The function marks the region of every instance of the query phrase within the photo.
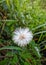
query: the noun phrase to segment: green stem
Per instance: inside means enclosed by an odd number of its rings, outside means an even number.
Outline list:
[[[1,34],[2,34],[6,23],[6,21],[5,21],[2,26]]]
[[[39,38],[38,42],[38,44],[41,39],[43,35],[43,34],[42,32]]]

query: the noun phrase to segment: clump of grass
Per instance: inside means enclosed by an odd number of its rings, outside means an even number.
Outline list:
[[[1,62],[0,60],[0,65],[16,65],[14,64],[19,65],[41,65],[41,62],[42,54],[39,53],[44,50],[45,48],[46,50],[46,44],[45,46],[46,38],[46,13],[44,9],[41,9],[43,8],[39,5],[41,1],[42,0],[34,0],[33,2],[29,0],[22,0],[24,1],[18,0],[1,0],[0,3],[0,7],[1,5],[0,10],[0,16],[1,14],[0,19],[0,58]],[[14,43],[12,40],[12,36],[14,36],[12,34],[15,29],[19,27],[25,28],[28,27],[33,33],[33,40],[28,44],[30,45],[26,45],[28,46],[22,48],[18,46],[15,44]]]

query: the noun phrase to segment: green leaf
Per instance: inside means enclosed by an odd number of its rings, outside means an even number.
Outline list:
[[[35,55],[39,58],[41,58],[40,52],[39,49],[34,40],[30,43],[30,47],[31,47],[34,54]]]
[[[5,46],[1,48],[0,49],[1,50],[7,49],[14,50],[23,50],[21,48],[13,46]]]
[[[28,62],[24,62],[24,65],[32,65]]]
[[[14,56],[11,61],[11,65],[15,65],[18,61],[18,59],[17,55],[14,55]]]

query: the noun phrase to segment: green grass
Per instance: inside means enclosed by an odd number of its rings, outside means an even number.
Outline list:
[[[43,59],[41,59],[43,56],[42,52],[41,54],[40,52],[45,49],[46,49],[46,43],[45,45],[46,39],[46,9],[42,7],[44,7],[44,5],[41,5],[43,4],[41,3],[45,4],[46,0],[44,3],[42,2],[44,1],[41,2],[41,0],[33,0],[35,1],[31,0],[33,1],[29,0],[22,0],[24,1],[20,0],[0,0],[0,53],[1,51],[0,55],[1,59],[0,58],[1,62],[0,60],[0,65],[41,65],[41,60]],[[25,26],[25,28],[28,27],[32,32],[34,37],[33,38],[32,42],[28,43],[30,44],[28,45],[27,46],[23,48],[17,46],[17,44],[16,46],[12,40],[12,34],[15,29],[17,28],[20,27],[24,28]],[[39,50],[39,53],[35,48],[36,46]],[[41,49],[41,46],[43,46],[45,47]]]

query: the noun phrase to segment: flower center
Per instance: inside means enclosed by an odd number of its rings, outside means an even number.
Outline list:
[[[19,38],[19,39],[23,40],[21,39],[25,39],[25,38],[24,34],[21,34]]]

